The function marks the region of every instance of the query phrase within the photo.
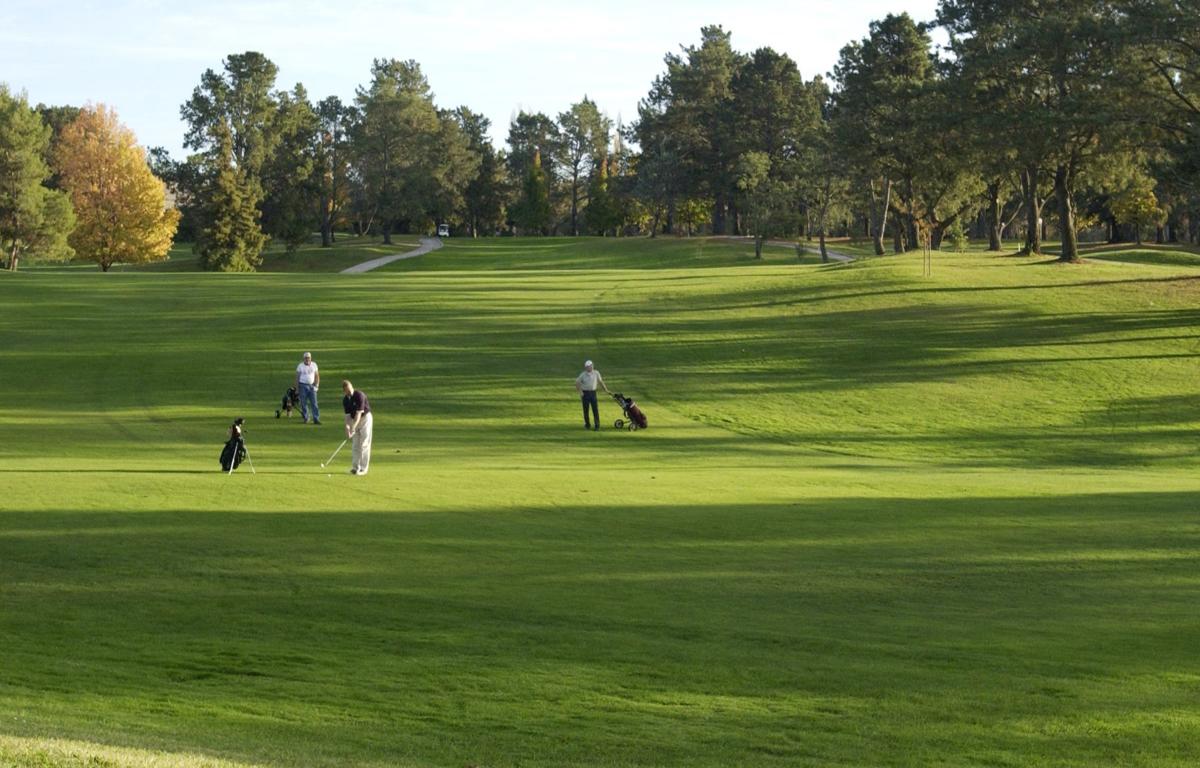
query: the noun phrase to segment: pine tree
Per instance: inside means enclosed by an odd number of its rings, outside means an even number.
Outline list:
[[[603,154],[594,161],[593,169],[589,177],[588,202],[584,212],[588,230],[594,234],[604,236],[619,225],[619,217],[616,201],[609,188],[609,161]]]
[[[256,204],[258,197],[242,171],[229,165],[221,169],[206,188],[204,216],[207,225],[200,231],[197,246],[202,266],[208,270],[232,272],[253,272],[261,263],[261,253],[268,240],[260,225],[260,214]]]
[[[47,188],[44,184],[51,174],[44,157],[49,144],[51,133],[39,114],[30,108],[25,98],[12,96],[4,85],[0,85],[0,242],[9,270],[16,271],[23,257],[51,260],[66,260],[74,254],[66,239],[75,226],[75,218],[68,198],[64,192]]]
[[[274,126],[279,104],[271,92],[278,68],[259,52],[247,52],[225,58],[223,75],[207,69],[191,98],[180,110],[189,125],[184,145],[199,152],[190,159],[198,167],[202,180],[198,203],[200,226],[195,247],[205,268],[226,271],[252,271],[261,261],[261,253],[269,239],[262,231],[260,206],[264,198],[263,169],[275,154],[279,136]]]
[[[545,173],[542,168],[540,151],[536,151],[523,185],[521,199],[514,208],[514,219],[519,227],[527,233],[545,234],[550,224],[552,215]]]

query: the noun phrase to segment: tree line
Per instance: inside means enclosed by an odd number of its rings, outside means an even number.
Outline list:
[[[229,55],[220,70],[207,70],[182,108],[188,157],[176,159],[160,148],[144,154],[106,108],[36,107],[0,89],[0,244],[13,270],[23,256],[60,259],[73,253],[108,265],[165,256],[172,235],[192,243],[206,269],[253,271],[271,240],[293,250],[316,236],[328,247],[340,233],[391,235],[430,231],[440,222],[471,235],[754,235],[758,253],[769,238],[824,241],[833,235],[869,238],[877,255],[962,241],[968,231],[996,250],[1015,237],[1025,253],[1040,253],[1048,236],[1061,240],[1060,259],[1077,260],[1079,236],[1197,242],[1200,237],[1200,8],[1194,0],[941,0],[935,20],[920,23],[903,13],[872,22],[863,38],[845,45],[829,77],[803,78],[793,59],[770,48],[740,53],[724,28],[704,27],[699,42],[667,55],[630,125],[614,124],[587,95],[556,116],[521,112],[510,122],[505,148],[493,147],[488,119],[466,107],[440,108],[417,62],[380,58],[349,101],[333,95],[313,103],[302,85],[279,90],[276,65],[258,52]],[[80,168],[103,150],[125,159],[118,174]],[[87,172],[130,180],[100,191]],[[163,207],[156,191],[165,182],[173,204]],[[949,42],[936,48],[931,33],[940,28]],[[119,209],[127,224],[108,226]],[[140,172],[128,160],[141,156]]]

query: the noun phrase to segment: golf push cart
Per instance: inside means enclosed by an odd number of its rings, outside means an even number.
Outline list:
[[[617,429],[626,429],[633,431],[647,428],[647,419],[645,415],[632,398],[627,398],[621,393],[616,393],[611,396],[622,408],[624,419],[616,419],[613,426]]]

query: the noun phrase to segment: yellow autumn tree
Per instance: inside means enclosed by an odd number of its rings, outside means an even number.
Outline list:
[[[78,257],[95,261],[105,273],[116,263],[142,263],[166,259],[181,214],[166,205],[166,186],[149,169],[144,150],[139,146],[133,133],[119,122],[115,112],[101,104],[84,108],[76,119],[64,129],[54,152],[54,160],[63,188],[69,193],[78,223],[69,240]]]

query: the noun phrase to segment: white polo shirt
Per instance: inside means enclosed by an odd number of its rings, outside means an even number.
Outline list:
[[[602,377],[600,373],[597,369],[593,368],[591,372],[584,370],[577,378],[577,382],[583,391],[595,391],[598,385],[602,383]]]
[[[297,367],[296,371],[298,380],[300,384],[305,384],[310,385],[314,384],[318,369],[316,362],[311,362],[307,365],[302,361]]]

